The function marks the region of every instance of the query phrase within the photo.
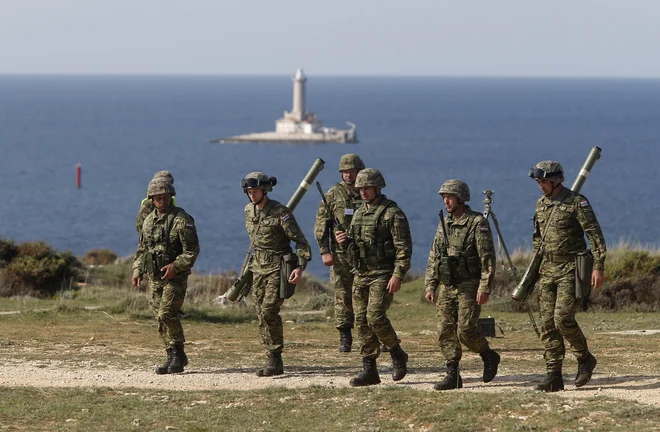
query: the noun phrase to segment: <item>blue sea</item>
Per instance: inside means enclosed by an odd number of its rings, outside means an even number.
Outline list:
[[[592,146],[602,147],[602,155],[582,191],[591,200],[610,246],[622,241],[657,247],[660,239],[660,204],[656,184],[660,162],[660,80],[328,77],[310,75],[307,84],[307,107],[331,127],[345,127],[346,120],[357,124],[360,143],[303,145],[271,144],[208,144],[209,139],[236,134],[274,130],[274,121],[292,106],[291,77],[108,76],[1,76],[0,86],[0,235],[20,241],[42,240],[80,255],[93,248],[109,248],[126,257],[136,248],[135,216],[153,173],[166,169],[174,174],[178,203],[195,217],[202,246],[196,269],[212,273],[240,267],[248,242],[242,210],[247,201],[238,184],[246,173],[259,170],[279,179],[271,197],[286,203],[315,159],[323,158],[327,165],[318,178],[326,190],[340,178],[336,167],[341,154],[358,152],[369,166],[382,170],[388,186],[383,191],[408,214],[414,243],[413,269],[423,271],[437,223],[441,201],[437,193],[442,182],[453,177],[465,180],[472,190],[472,209],[483,211],[483,189],[495,190],[493,207],[509,249],[530,246],[532,230],[531,217],[540,191],[526,173],[539,160],[554,159],[563,163],[569,187]],[[320,198],[313,187],[294,212],[315,253],[310,269],[314,274],[325,275],[313,236],[314,217]],[[75,164],[82,165],[82,189],[75,189]]]

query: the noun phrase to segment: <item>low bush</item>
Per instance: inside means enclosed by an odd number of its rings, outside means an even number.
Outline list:
[[[9,262],[15,258],[19,251],[18,247],[13,240],[0,237],[0,264],[5,264]]]
[[[87,251],[86,255],[82,258],[82,262],[87,265],[93,266],[108,265],[113,264],[118,260],[118,255],[109,249],[105,248],[103,249],[94,249]]]

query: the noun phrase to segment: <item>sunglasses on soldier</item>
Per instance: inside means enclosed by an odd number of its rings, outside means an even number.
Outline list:
[[[550,179],[558,177],[561,177],[562,173],[557,171],[553,172],[547,172],[544,170],[540,168],[532,168],[529,172],[529,177],[535,179]]]

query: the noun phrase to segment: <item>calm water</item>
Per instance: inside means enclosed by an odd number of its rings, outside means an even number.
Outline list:
[[[0,235],[20,240],[44,240],[80,255],[92,248],[108,247],[124,256],[134,252],[136,241],[134,218],[153,173],[164,168],[175,174],[178,202],[196,219],[202,248],[197,269],[214,272],[239,267],[248,243],[242,211],[246,201],[238,182],[247,172],[262,170],[280,180],[271,197],[285,203],[317,156],[328,162],[319,179],[326,189],[339,179],[338,158],[347,152],[358,152],[369,166],[381,169],[389,186],[383,191],[403,208],[410,220],[414,242],[413,267],[422,271],[437,223],[441,203],[437,192],[444,179],[463,178],[471,187],[473,208],[482,211],[483,189],[495,190],[494,208],[510,250],[531,243],[531,217],[539,191],[526,174],[538,159],[557,159],[564,165],[569,186],[593,144],[602,147],[604,153],[582,191],[592,202],[610,245],[622,240],[658,246],[660,203],[655,192],[660,150],[660,80],[598,80],[363,78],[309,77],[307,105],[329,126],[342,127],[347,119],[357,124],[361,142],[356,145],[233,145],[207,144],[209,138],[274,129],[274,122],[291,104],[291,77],[0,77]],[[311,188],[295,213],[315,252],[312,272],[323,274],[312,232],[319,195]],[[83,189],[75,189],[75,163],[83,166]]]

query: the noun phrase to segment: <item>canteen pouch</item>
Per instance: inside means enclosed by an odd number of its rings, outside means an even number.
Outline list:
[[[289,278],[294,270],[298,265],[298,257],[294,254],[286,254],[281,257],[280,276],[280,288],[279,295],[281,299],[287,299],[294,295],[296,285],[289,283]]]
[[[143,267],[143,273],[146,274],[153,275],[154,273],[155,266],[153,253],[151,252],[146,252],[144,256]]]
[[[438,269],[438,273],[440,281],[446,284],[454,282],[456,277],[459,262],[458,257],[452,256],[442,256],[440,260],[440,264]]]
[[[576,299],[583,299],[589,296],[591,292],[591,277],[593,269],[594,260],[592,251],[588,250],[577,254],[575,261],[575,288],[576,286],[575,295]]]
[[[479,279],[481,276],[481,262],[479,256],[472,256],[466,259],[468,272],[470,276],[470,279]]]

